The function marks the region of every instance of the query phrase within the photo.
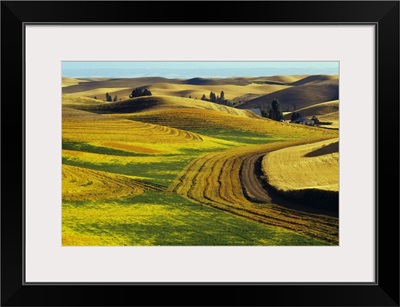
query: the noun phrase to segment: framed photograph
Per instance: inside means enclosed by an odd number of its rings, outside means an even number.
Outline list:
[[[332,2],[328,1],[194,2],[125,1],[121,2],[22,2],[2,1],[1,6],[2,47],[1,78],[2,177],[1,192],[1,305],[6,306],[174,306],[399,306],[399,1]],[[231,295],[235,290],[246,295]]]

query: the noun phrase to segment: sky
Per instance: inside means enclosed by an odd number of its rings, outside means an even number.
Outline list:
[[[62,62],[62,75],[66,77],[136,77],[157,76],[169,78],[217,77],[258,76],[284,75],[315,74],[339,74],[339,62],[334,61],[330,62],[292,62],[256,62],[252,61],[244,62],[203,62],[199,61],[195,62],[125,62],[98,62],[92,61],[88,62],[68,61]]]

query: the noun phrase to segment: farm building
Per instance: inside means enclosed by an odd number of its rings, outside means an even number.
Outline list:
[[[294,123],[303,124],[307,125],[314,126],[314,121],[306,118],[301,117],[291,122]]]

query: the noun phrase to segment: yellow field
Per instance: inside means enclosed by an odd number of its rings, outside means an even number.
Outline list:
[[[329,113],[319,116],[318,119],[323,122],[332,122],[332,124],[330,125],[325,125],[327,126],[321,125],[328,128],[339,128],[339,111],[335,112]]]
[[[79,105],[86,104],[91,105],[89,104],[96,105],[102,103],[102,100],[98,99],[94,99],[89,97],[75,95],[73,94],[63,94],[62,97],[62,104],[65,105]]]
[[[263,166],[270,184],[279,190],[284,191],[306,189],[317,189],[334,191],[338,191],[339,187],[339,164],[338,139],[332,139],[319,142],[285,148],[269,153],[263,160]]]
[[[303,85],[300,79],[297,86],[292,86],[269,94],[265,94],[242,104],[238,107],[243,109],[254,108],[262,108],[266,109],[269,104],[275,99],[279,99],[281,108],[284,111],[288,110],[299,109],[311,106],[320,103],[335,100],[337,100],[339,96],[338,89],[339,85],[339,81],[331,76],[322,76],[322,81],[315,81],[314,78],[305,78],[311,82],[305,82]],[[297,82],[290,84],[292,85],[297,83]]]
[[[287,143],[276,143],[259,146],[253,146],[204,155],[198,159],[193,161],[189,164],[170,188],[171,191],[210,206],[262,223],[283,227],[303,234],[337,244],[338,227],[337,219],[325,216],[309,214],[275,205],[268,199],[257,199],[246,193],[244,187],[254,183],[248,182],[241,170],[245,160],[255,155],[263,155],[268,152],[283,148],[291,145],[312,142],[312,139],[304,139]],[[260,206],[259,202],[265,204]]]
[[[104,200],[112,198],[113,199],[121,197],[134,196],[143,193],[143,187],[133,180],[127,177],[83,168],[66,165],[62,165],[62,181],[63,179],[62,194],[63,200],[83,201],[92,200]]]
[[[94,98],[95,96],[100,100],[105,100],[105,94],[108,93],[114,98],[114,96],[122,91],[124,91],[129,94],[127,94],[127,96],[130,94],[132,90],[133,89],[127,88],[98,88],[86,91],[76,92],[70,95],[73,95],[82,96]],[[124,98],[122,97],[117,97],[120,98]]]
[[[188,97],[189,95],[193,98],[201,98],[204,93],[208,99],[211,91],[219,95],[223,90],[226,99],[234,99],[235,97],[242,96],[248,94],[256,94],[260,95],[269,93],[286,88],[288,86],[280,85],[254,84],[244,85],[199,85],[177,84],[156,84],[149,87],[153,95],[166,95],[173,96]]]
[[[133,89],[127,86],[131,80],[103,79],[98,82],[103,86],[96,88],[95,80],[86,86],[68,87],[62,97],[63,220],[62,229],[62,245],[106,245],[110,246],[137,245],[323,245],[338,244],[338,218],[323,208],[305,208],[299,205],[277,200],[273,191],[266,188],[270,185],[280,190],[301,190],[312,188],[329,191],[338,191],[338,131],[265,119],[248,110],[234,108],[200,100],[202,94],[208,95],[212,91],[219,95],[222,89],[227,99],[244,96],[263,95],[291,87],[287,85],[248,84],[251,79],[255,82],[272,81],[289,84],[303,79],[309,76],[274,76],[262,78],[238,79],[236,84],[204,85],[177,84],[184,81],[175,80],[171,83],[154,83],[147,86],[152,92],[153,96],[126,99]],[[338,101],[332,101],[306,108],[316,113],[321,121],[337,112]],[[106,92],[123,100],[113,103],[104,103]],[[142,84],[152,78],[133,81]],[[79,80],[64,80],[72,85]],[[319,82],[311,79],[305,82]]]
[[[298,81],[307,77],[309,75],[292,75],[288,76],[284,75],[282,76],[278,75],[276,76],[272,76],[256,78],[255,80],[260,81],[272,81],[286,83],[290,83]]]
[[[336,75],[313,75],[311,76],[307,76],[294,82],[292,82],[292,85],[299,85],[310,84],[314,84],[331,80],[338,80],[340,76]]]
[[[233,99],[237,97],[249,94],[263,95],[289,87],[284,85],[253,84],[243,85],[200,85],[180,84],[158,83],[158,84],[146,86],[152,93],[154,95],[174,96],[181,97],[187,97],[191,96],[194,101],[196,97],[199,101],[204,93],[208,99],[211,91],[216,93],[216,95],[220,95],[221,91],[224,91],[226,99]],[[96,95],[98,99],[105,99],[105,93],[109,93],[113,97],[116,95],[123,100],[129,99],[129,95],[131,94],[133,88],[123,87],[114,87],[112,88],[97,88],[89,90],[76,92],[72,94],[75,95],[94,98]]]
[[[235,141],[222,140],[175,128],[123,119],[67,108],[63,108],[63,158],[79,165],[88,165],[128,167],[131,165],[142,166],[148,169],[158,163],[184,163],[182,157],[190,158],[190,154],[185,153],[189,151],[212,151],[238,145]],[[162,177],[178,176],[180,169],[156,170],[162,183]],[[149,175],[139,172],[132,173],[128,171],[132,178],[147,180]]]
[[[300,112],[302,116],[309,117],[315,116],[319,117],[321,115],[327,114],[335,112],[338,112],[339,108],[339,101],[337,100],[333,100],[335,101],[330,101],[316,104],[311,106],[296,110],[296,112]],[[285,116],[285,119],[290,119],[290,115],[291,113]]]
[[[249,112],[249,116],[240,116],[214,110],[194,109],[189,109],[184,108],[180,109],[165,109],[136,113],[111,115],[115,117],[127,118],[135,120],[158,123],[167,126],[173,126],[181,129],[190,128],[222,127],[229,129],[240,129],[246,131],[250,131],[292,138],[304,136],[307,136],[313,133],[317,135],[332,135],[332,132],[312,127],[278,122],[256,116],[253,112]]]
[[[332,122],[332,125],[321,125],[328,128],[339,128],[339,100],[335,100],[331,101],[320,103],[307,107],[295,111],[300,113],[302,117],[313,118],[311,117],[315,116],[322,122]],[[283,116],[286,120],[290,120],[292,112],[289,112]]]
[[[83,82],[87,82],[86,80],[82,80],[74,78],[62,77],[62,87],[66,87],[74,85],[78,85],[78,84]]]
[[[307,136],[311,134],[318,135],[331,135],[333,138],[337,133],[303,125],[296,125],[274,121],[260,117],[252,112],[247,110],[243,110],[204,101],[178,97],[158,96],[154,96],[147,98],[136,98],[126,102],[111,104],[101,104],[112,107],[116,110],[114,114],[103,114],[104,118],[113,118],[137,120],[160,125],[184,129],[219,127],[264,133],[286,137],[300,137]],[[129,104],[136,106],[148,101],[152,101],[152,105],[143,111],[132,113],[118,113],[118,106],[124,104],[124,108]]]

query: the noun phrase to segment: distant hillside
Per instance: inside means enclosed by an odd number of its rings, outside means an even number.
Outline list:
[[[175,84],[165,83],[158,83],[147,87],[155,95],[163,95],[183,97],[189,97],[201,99],[203,94],[208,97],[211,91],[219,95],[221,91],[224,91],[225,97],[227,99],[231,99],[237,101],[245,101],[249,100],[246,95],[243,99],[236,99],[237,97],[241,97],[245,95],[254,94],[252,99],[257,97],[283,89],[288,87],[281,85],[259,84],[254,83],[243,85],[232,84],[210,85]],[[119,94],[118,97],[122,97]]]
[[[290,83],[290,85],[294,86],[298,86],[300,85],[316,83],[332,80],[338,80],[338,76],[336,75],[313,75],[301,79],[297,81]]]
[[[304,78],[308,76],[306,75],[291,75],[283,76],[278,75],[274,76],[258,77],[252,79],[253,82],[260,82],[264,81],[271,82],[277,82],[285,84],[289,84],[295,82]]]
[[[318,103],[335,100],[339,99],[339,93],[338,80],[328,80],[320,82],[291,87],[255,98],[238,106],[241,109],[248,109],[255,108],[266,109],[274,99],[279,99],[282,111],[304,108],[312,105]]]
[[[218,84],[217,80],[211,79],[197,78],[193,78],[184,81],[184,84],[197,85],[216,85]]]
[[[134,88],[159,83],[167,83],[178,84],[184,81],[180,79],[170,79],[159,77],[144,77],[142,78],[128,78],[106,79],[98,81],[88,81],[94,79],[88,79],[87,78],[88,82],[78,84],[78,85],[69,86],[63,88],[63,93],[72,93],[83,92],[101,88],[124,88],[128,87],[133,89]]]
[[[83,96],[80,96],[68,94],[63,94],[62,97],[62,104],[65,105],[85,105],[89,104],[93,105],[97,105],[103,101],[99,100]]]
[[[62,77],[62,88],[67,87],[75,85],[79,85],[78,84],[83,82],[87,82],[87,80],[81,79],[72,78],[66,77]]]
[[[337,100],[333,100],[335,101],[331,101],[320,103],[307,107],[296,110],[296,112],[300,112],[301,116],[306,117],[318,116],[329,114],[334,112],[338,112],[339,108],[339,101]],[[284,119],[290,120],[292,112],[289,113],[284,115]]]
[[[240,77],[234,77],[232,78],[194,78],[186,80],[183,82],[184,84],[197,85],[246,85],[251,83],[251,79],[250,78]]]
[[[73,107],[80,110],[84,110],[101,114],[115,114],[132,113],[165,109],[171,110],[172,109],[192,108],[194,109],[213,110],[235,115],[239,115],[247,117],[258,117],[250,111],[240,110],[234,108],[200,100],[196,100],[187,98],[164,96],[147,96],[145,97],[140,97],[118,102],[108,103],[90,104],[74,105]]]

